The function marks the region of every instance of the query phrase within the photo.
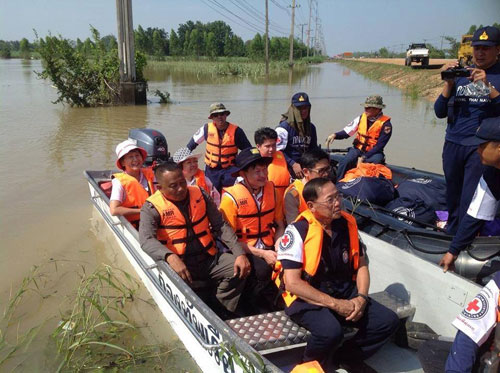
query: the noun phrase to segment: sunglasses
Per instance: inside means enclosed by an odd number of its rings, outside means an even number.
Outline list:
[[[216,113],[210,115],[213,117],[225,116],[228,114],[225,112],[221,112],[223,113]]]

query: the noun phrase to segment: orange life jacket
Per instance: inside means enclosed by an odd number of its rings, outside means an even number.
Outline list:
[[[262,200],[259,208],[252,194],[244,184],[238,183],[231,187],[225,188],[225,193],[229,194],[237,204],[237,224],[235,231],[238,237],[238,240],[254,246],[260,238],[266,246],[274,246],[274,221],[276,202],[274,187],[273,182],[267,181],[263,188]]]
[[[238,149],[235,143],[235,134],[238,127],[230,122],[229,125],[225,131],[222,140],[219,138],[219,134],[216,126],[213,122],[209,122],[207,128],[207,142],[205,156],[205,162],[208,167],[213,168],[217,167],[220,164],[222,168],[228,168],[234,164],[234,160],[238,152]]]
[[[301,181],[303,180],[295,179],[292,184],[289,185],[285,191],[285,195],[289,192],[295,194],[293,195],[299,198],[299,214],[308,209],[307,205],[302,195],[305,184]],[[283,207],[284,209],[284,204]]]
[[[385,166],[380,164],[366,163],[360,163],[357,167],[346,172],[345,177],[339,181],[343,182],[347,182],[351,180],[355,179],[359,177],[376,177],[383,176],[390,181],[392,178],[392,171]]]
[[[319,363],[315,360],[314,361],[310,361],[303,363],[299,365],[296,365],[290,373],[324,373],[324,371]]]
[[[178,255],[183,255],[186,250],[186,246],[188,242],[188,225],[183,215],[174,203],[165,198],[161,191],[157,191],[154,195],[150,196],[147,201],[151,202],[160,214],[161,220],[160,224],[157,230],[157,239],[173,252]],[[188,186],[189,200],[189,207],[191,220],[190,224],[195,234],[207,252],[211,255],[215,255],[217,252],[210,230],[209,221],[206,212],[206,205],[205,200],[198,186]]]
[[[205,174],[204,173],[202,170],[198,169],[198,170],[194,176],[196,185],[203,189],[210,195],[211,192],[206,182]]]
[[[126,192],[125,199],[122,203],[121,206],[129,208],[141,208],[147,198],[155,192],[154,177],[154,173],[150,167],[146,168],[142,168],[141,171],[148,183],[149,191],[146,191],[139,181],[134,177],[124,172],[113,174],[112,177],[118,179]],[[140,218],[140,213],[125,216],[125,218],[137,228]]]
[[[302,270],[304,276],[308,282],[314,277],[318,268],[321,257],[324,231],[321,225],[310,210],[306,210],[299,215],[296,220],[305,219],[309,222],[308,231],[303,246],[303,259]],[[354,281],[356,277],[356,272],[359,266],[359,242],[357,225],[354,217],[346,212],[342,211],[342,217],[347,220],[349,235],[350,246],[349,255],[349,259],[355,272],[353,276]],[[275,283],[282,292],[282,296],[288,308],[298,297],[287,291],[283,282],[283,270],[281,267],[281,263],[277,262],[275,266],[280,268],[279,276],[275,276]]]
[[[382,115],[373,123],[369,129],[368,129],[366,112],[361,115],[361,116],[354,145],[355,147],[364,152],[370,151],[377,143],[383,124],[392,118],[388,117],[390,116]]]

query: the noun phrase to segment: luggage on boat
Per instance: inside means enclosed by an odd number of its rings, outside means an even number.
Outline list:
[[[429,224],[434,224],[436,220],[435,210],[431,207],[425,202],[419,198],[414,199],[406,197],[398,197],[387,204],[385,208],[394,212],[400,215],[404,215],[421,222]],[[414,221],[408,220],[404,220],[407,224],[412,225]],[[399,220],[403,220],[402,218],[398,218]]]
[[[387,167],[381,164],[365,163],[360,163],[357,167],[347,171],[343,179],[339,180],[342,182],[346,182],[355,179],[359,177],[379,177],[383,176],[387,179],[392,179],[392,174],[391,170]]]
[[[383,177],[358,177],[358,178],[345,182],[338,182],[337,185],[339,192],[346,196],[361,200],[364,200],[374,204],[383,206],[395,198],[395,189],[391,181]]]
[[[419,199],[432,208],[437,211],[442,211],[447,210],[446,195],[446,186],[445,182],[427,177],[420,177],[414,178],[407,179],[398,184],[396,188],[399,197],[403,197],[408,199],[415,200]]]

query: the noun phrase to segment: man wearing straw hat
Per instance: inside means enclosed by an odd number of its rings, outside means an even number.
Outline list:
[[[376,163],[380,164],[384,162],[385,156],[383,151],[389,140],[392,134],[392,125],[390,121],[390,117],[383,114],[382,109],[385,108],[382,97],[378,95],[372,95],[367,98],[364,103],[364,113],[357,117],[342,130],[328,136],[326,140],[326,147],[336,139],[346,139],[356,134],[356,137],[353,143],[353,147],[349,148],[348,153],[339,163],[337,171],[337,180],[342,179],[345,173],[350,169],[355,167],[357,162]]]
[[[193,136],[187,145],[187,148],[192,151],[205,140],[207,142],[205,156],[205,174],[212,182],[216,189],[220,192],[223,186],[228,186],[234,184],[234,179],[230,176],[233,170],[231,169],[238,151],[251,147],[251,145],[242,129],[236,125],[227,121],[227,117],[230,113],[222,103],[214,103],[210,105],[209,116],[210,121],[202,126]]]

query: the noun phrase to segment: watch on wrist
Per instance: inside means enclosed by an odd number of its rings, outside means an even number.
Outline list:
[[[361,294],[359,293],[355,296],[360,297],[367,301],[368,303],[369,297],[367,295]]]

